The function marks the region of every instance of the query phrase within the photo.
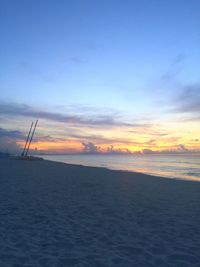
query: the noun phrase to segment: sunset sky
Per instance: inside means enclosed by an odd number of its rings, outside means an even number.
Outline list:
[[[200,1],[196,0],[50,0],[2,0],[0,11],[0,31],[1,35],[0,48],[0,151],[16,152],[22,149],[31,122],[39,119],[38,128],[31,148],[40,152],[57,153],[78,153],[82,152],[93,153],[126,153],[140,151],[145,153],[151,151],[196,151],[200,149]]]

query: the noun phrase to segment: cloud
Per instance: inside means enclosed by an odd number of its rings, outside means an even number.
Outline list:
[[[7,137],[5,138],[19,139],[23,139],[25,138],[23,133],[21,131],[15,130],[8,130],[1,128],[0,129],[0,138],[4,138]]]
[[[3,102],[0,106],[0,115],[16,117],[17,116],[21,116],[34,118],[39,119],[44,119],[63,123],[76,124],[81,125],[88,126],[115,127],[122,127],[120,126],[129,127],[143,127],[148,125],[146,124],[136,123],[124,122],[117,120],[114,116],[110,115],[96,115],[91,117],[87,116],[83,116],[79,115],[79,116],[72,114],[73,115],[69,115],[53,112],[49,112],[34,108],[28,105],[24,104],[9,103],[5,103]]]
[[[18,146],[16,142],[20,140],[25,140],[25,138],[26,138],[22,132],[15,130],[8,130],[1,128],[0,129],[0,151],[5,152],[17,153],[21,150],[19,146]]]
[[[183,63],[186,57],[187,56],[183,53],[179,53],[174,59],[171,65],[171,66],[175,66],[181,64],[179,63]]]
[[[83,153],[90,154],[102,154],[113,155],[128,154],[132,154],[129,150],[125,148],[121,149],[115,149],[113,145],[108,146],[106,151],[101,148],[101,147],[96,145],[92,142],[88,142],[88,143],[83,142],[82,144],[83,146]]]
[[[111,154],[115,155],[122,154],[132,154],[131,151],[130,151],[127,149],[126,148],[122,149],[115,149],[113,145],[112,145],[108,147],[107,148],[106,154]]]
[[[182,65],[185,59],[185,54],[181,53],[177,55],[171,63],[167,71],[162,75],[161,80],[165,82],[174,82],[178,74],[180,73]]]
[[[189,149],[184,146],[186,145],[180,144],[175,148],[170,150],[166,150],[156,151],[149,149],[144,149],[140,152],[143,154],[151,154],[162,155],[169,154],[173,154],[177,155],[175,154],[185,153],[198,152],[198,150],[195,151],[194,149]]]
[[[97,154],[101,152],[101,148],[97,146],[93,143],[92,142],[84,143],[85,142],[82,143],[83,147],[83,153],[92,154]]]
[[[85,60],[81,59],[83,58],[72,56],[74,57],[71,57],[68,59],[74,63],[79,64],[85,63]]]
[[[151,139],[147,141],[144,143],[147,145],[156,145],[157,140],[155,139]]]
[[[195,84],[197,85],[193,85],[184,87],[181,93],[177,99],[176,100],[175,105],[176,103],[175,110],[176,112],[181,113],[190,113],[196,114],[198,115],[200,111],[200,84]],[[195,117],[198,118],[199,118],[199,116]]]
[[[142,154],[151,154],[156,153],[156,152],[150,149],[143,149],[142,152]]]
[[[54,107],[57,109],[62,110],[62,112],[73,113],[77,114],[92,115],[90,114],[94,115],[99,114],[101,111],[101,114],[107,115],[108,114],[114,116],[120,116],[120,114],[119,110],[113,108],[103,107],[100,108],[95,106],[90,105],[76,104],[71,104],[67,105],[58,105]]]
[[[0,152],[9,153],[18,153],[22,150],[21,149],[16,143],[15,140],[10,139],[6,138],[1,138],[0,141]]]
[[[28,62],[26,62],[24,61],[19,64],[25,71],[39,79],[45,82],[51,83],[54,82],[54,78],[53,80],[52,76],[48,75],[43,71],[42,71],[37,67],[36,67],[32,64]]]
[[[178,114],[182,116],[181,121],[185,122],[192,121],[200,121],[200,83],[190,85],[186,86],[177,89],[179,89],[179,95],[175,98],[174,98],[172,102],[168,107],[168,112],[175,114]]]
[[[66,140],[66,138],[54,137],[50,135],[40,135],[36,134],[38,135],[34,136],[34,141],[39,142],[44,142],[42,141],[49,142],[54,142],[54,143],[58,142],[62,141],[61,142]]]
[[[179,143],[178,148],[177,150],[181,152],[185,152],[189,150],[184,146],[186,145],[180,144]]]
[[[67,133],[67,137],[69,138],[81,140],[85,140],[89,141],[93,143],[104,144],[116,144],[116,141],[118,144],[133,145],[141,145],[141,144],[135,141],[131,138],[118,138],[116,139],[115,137],[111,138],[98,134],[82,133],[84,132],[78,131],[69,131],[68,129]]]
[[[193,122],[199,122],[200,120],[200,116],[190,116],[192,115],[189,116],[184,118],[183,121],[188,122],[188,121]]]

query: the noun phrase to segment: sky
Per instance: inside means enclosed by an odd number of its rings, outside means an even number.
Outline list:
[[[31,149],[38,152],[57,153],[148,153],[152,151],[169,152],[200,151],[200,80],[199,74],[200,64],[200,2],[196,0],[84,0],[1,0],[0,15],[0,32],[1,36],[0,51],[0,151],[14,152],[22,150],[31,122],[40,119]]]

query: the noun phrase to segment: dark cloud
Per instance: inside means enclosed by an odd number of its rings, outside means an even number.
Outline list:
[[[81,59],[83,58],[72,56],[74,57],[71,57],[68,59],[74,63],[79,64],[85,63],[85,60]]]
[[[52,120],[53,121],[65,123],[75,124],[87,126],[88,125],[92,126],[113,127],[117,126],[122,127],[120,126],[129,127],[142,127],[147,126],[146,124],[134,123],[128,123],[116,120],[116,118],[110,115],[106,116],[107,115],[97,115],[92,117],[86,116],[68,115],[57,113],[49,112],[37,109],[25,104],[7,103],[1,103],[0,106],[0,115],[11,116],[22,116],[40,119]]]
[[[96,154],[100,153],[100,149],[101,151],[100,147],[96,146],[95,144],[91,142],[85,143],[84,142],[82,143],[83,147],[83,153],[92,154]]]
[[[163,155],[168,154],[166,155],[170,154],[174,154],[174,155],[182,153],[188,153],[195,152],[195,150],[191,150],[186,148],[185,145],[181,144],[179,144],[176,149],[170,150],[155,151],[150,149],[143,149],[141,153],[144,154],[152,154]]]
[[[181,53],[177,55],[171,63],[167,71],[162,75],[161,80],[165,82],[173,82],[175,81],[177,76],[180,72],[182,68],[182,65],[185,59],[185,54],[183,53]]]
[[[1,128],[0,129],[0,151],[13,153],[17,153],[21,150],[19,146],[17,145],[17,141],[24,140],[26,138],[22,132],[15,130],[8,130]]]
[[[143,149],[142,152],[144,154],[151,154],[156,153],[156,152],[150,149]]]
[[[116,141],[119,144],[123,144],[127,145],[131,144],[132,145],[138,145],[139,143],[134,141],[127,138],[121,139],[123,138],[117,138],[117,141],[116,138],[109,138],[105,136],[102,135],[88,134],[81,133],[81,130],[80,133],[75,132],[75,133],[67,131],[67,137],[70,138],[76,139],[80,140],[80,139],[89,141],[93,143],[104,144],[116,144]]]
[[[181,113],[185,113],[196,114],[198,115],[200,112],[200,84],[195,84],[197,85],[188,86],[184,88],[183,89],[180,95],[176,100],[175,105],[176,103],[175,111]],[[196,116],[193,118],[199,119],[200,117],[198,116]]]
[[[127,149],[126,148],[122,149],[115,149],[113,145],[112,145],[108,147],[107,146],[107,150],[106,154],[116,155],[123,154],[132,154],[131,151],[130,151]]]
[[[92,142],[84,143],[83,141],[82,146],[83,144],[83,153],[90,154],[100,154],[104,153],[103,154],[111,155],[128,154],[132,154],[129,150],[125,148],[123,149],[115,149],[113,145],[108,146],[106,152],[105,151],[103,152],[101,148],[101,147],[96,145]]]
[[[151,139],[146,142],[145,141],[145,145],[156,145],[157,140],[155,139]]]
[[[157,132],[151,128],[149,124],[149,128],[148,126],[149,129],[145,129],[144,133],[150,135],[148,136],[152,136],[154,138],[167,136],[170,134],[166,132]],[[128,131],[126,132],[130,133],[138,134],[138,129],[134,130]],[[153,125],[153,124],[151,125],[152,127]]]
[[[87,134],[81,133],[81,132],[79,133],[67,132],[67,137],[69,137],[75,139],[90,140],[93,142],[98,142],[98,143],[111,141],[111,139],[109,139],[101,135]]]
[[[34,136],[34,141],[38,142],[41,141],[39,142],[43,141],[48,142],[46,141],[50,142],[54,142],[55,143],[61,141],[65,141],[66,139],[66,138],[52,137],[54,136],[46,135],[38,135],[37,133],[37,136]]]
[[[174,59],[171,64],[171,67],[176,66],[183,63],[185,61],[186,57],[185,53],[179,53]]]
[[[0,138],[6,138],[4,137],[9,138],[11,138],[17,140],[15,139],[19,139],[21,140],[25,138],[23,133],[21,131],[15,130],[8,130],[1,128],[0,129]]]
[[[21,148],[16,144],[16,141],[9,138],[0,138],[0,152],[9,153],[15,153],[13,154],[21,152]]]

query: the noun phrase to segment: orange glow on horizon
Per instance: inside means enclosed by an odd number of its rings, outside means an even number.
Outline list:
[[[73,129],[77,137],[66,137],[66,130],[61,127],[54,127],[47,124],[45,128],[40,128],[40,136],[43,136],[42,140],[32,142],[31,146],[31,150],[37,149],[38,152],[67,153],[79,153],[84,152],[84,148],[83,143],[91,143],[100,153],[115,152],[131,153],[138,152],[142,152],[143,150],[162,151],[176,151],[181,149],[200,150],[200,140],[199,135],[200,129],[191,123],[189,128],[188,124],[180,123],[175,125],[175,123],[158,124],[154,127],[152,126],[148,128],[138,128],[131,130],[124,128],[118,128],[114,129],[110,128],[105,129],[84,127],[80,129],[78,127]],[[17,143],[22,149],[24,145],[24,141],[18,141]],[[45,136],[50,137],[49,139],[45,140]]]
[[[107,153],[110,148],[114,151],[120,151],[126,153],[142,152],[144,150],[150,150],[159,152],[160,151],[174,151],[178,149],[178,142],[177,144],[173,144],[169,142],[159,141],[155,144],[151,145],[144,144],[132,145],[128,142],[128,144],[121,144],[117,143],[112,146],[109,144],[103,144],[97,145],[99,153]],[[33,142],[31,145],[30,149],[33,150],[37,150],[38,152],[42,151],[43,152],[49,152],[47,151],[62,153],[60,152],[67,153],[78,153],[83,152],[83,146],[81,141],[77,140],[71,140],[67,139],[63,141],[41,141]],[[190,146],[185,146],[189,149],[200,149],[200,145],[194,145],[194,143],[192,143],[188,145]],[[24,144],[24,142],[20,141],[16,143],[22,148],[23,148]]]
[[[47,141],[42,141],[32,142],[30,149],[34,150],[35,148],[39,151],[60,151],[58,152],[64,151],[68,151],[73,152],[71,151],[78,152],[80,151],[80,143],[76,141],[68,140],[64,141],[59,141],[55,142]],[[17,143],[21,148],[24,147],[25,142],[17,142]]]

